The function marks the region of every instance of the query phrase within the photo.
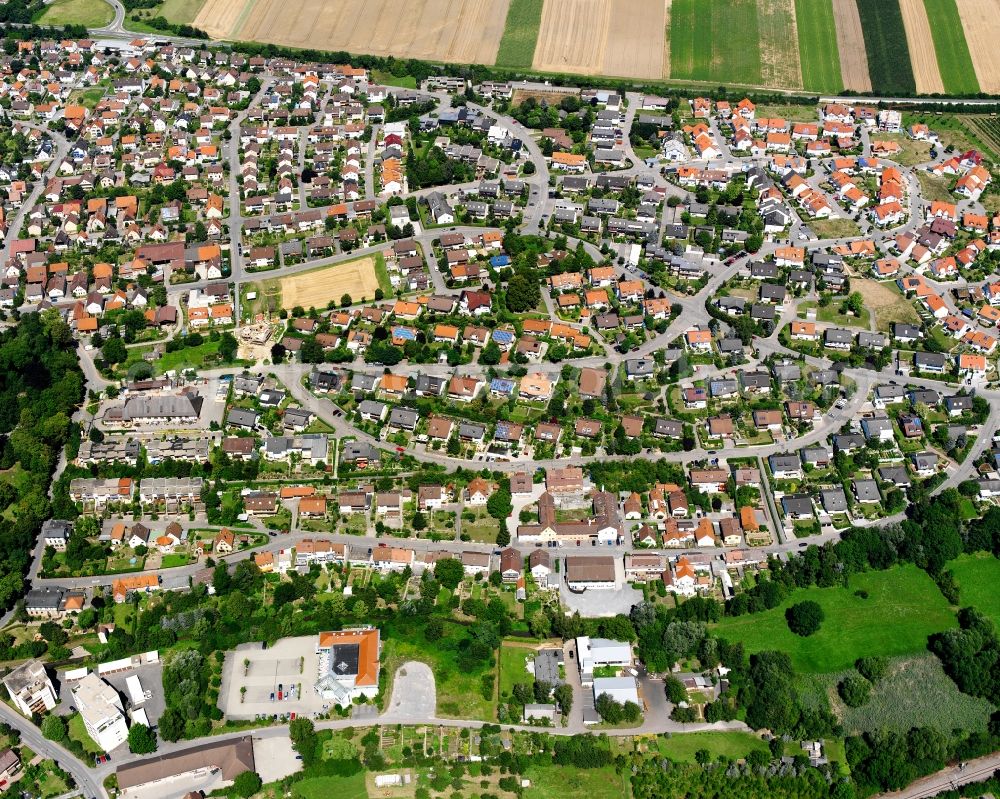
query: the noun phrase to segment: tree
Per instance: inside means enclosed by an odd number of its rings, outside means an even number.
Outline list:
[[[612,724],[620,723],[624,718],[624,710],[623,706],[606,693],[601,693],[595,703],[595,708],[601,717],[603,721]]]
[[[502,354],[498,346],[494,341],[490,340],[481,352],[479,358],[479,363],[483,365],[490,366],[499,364]]]
[[[248,799],[261,789],[262,783],[260,776],[255,771],[244,771],[235,778],[232,788],[236,795]]]
[[[300,716],[290,722],[289,729],[290,738],[295,749],[302,758],[304,767],[308,767],[315,759],[317,751],[317,738],[312,720]]]
[[[448,589],[453,590],[459,585],[464,575],[464,568],[461,562],[453,558],[447,558],[436,561],[434,572],[435,577],[440,584]]]
[[[238,348],[238,343],[235,337],[230,332],[224,332],[221,336],[219,344],[219,354],[223,361],[230,362],[235,359]]]
[[[115,364],[123,362],[127,359],[128,355],[124,343],[120,337],[113,336],[106,341],[101,350],[103,358],[108,364]]]
[[[501,521],[509,517],[513,511],[512,496],[509,490],[504,487],[500,487],[490,495],[487,501],[487,510],[491,516]]]
[[[824,618],[824,613],[819,604],[811,600],[807,600],[791,606],[786,611],[786,620],[791,631],[798,635],[806,637],[818,631]]]
[[[427,525],[426,519],[423,513],[418,510],[414,515],[411,523],[414,530],[419,531],[425,529]]]
[[[158,721],[158,730],[161,738],[167,741],[175,741],[181,738],[184,732],[184,721],[177,710],[169,707],[165,709]]]
[[[573,702],[573,689],[568,683],[562,683],[553,690],[553,697],[557,703],[563,715],[568,715],[571,710]]]
[[[837,687],[840,697],[848,707],[857,708],[867,703],[870,697],[871,684],[863,677],[855,674],[851,674],[841,680]]]
[[[664,681],[664,687],[667,700],[673,704],[679,704],[687,700],[687,693],[684,685],[678,678],[671,676],[667,676]]]
[[[537,279],[530,270],[519,270],[509,279],[506,297],[506,303],[509,310],[516,313],[521,313],[535,308],[541,300],[541,294]]]
[[[340,303],[342,307],[349,307],[353,302],[352,298],[350,294],[345,293],[341,298]]]
[[[157,745],[157,741],[156,736],[148,726],[140,723],[133,723],[128,733],[128,742],[130,751],[134,754],[148,754],[156,751]]]
[[[877,683],[887,674],[888,668],[888,658],[881,656],[870,656],[861,658],[856,661],[855,666],[862,676],[873,684]]]
[[[41,726],[42,733],[46,739],[57,741],[61,741],[65,739],[67,735],[67,726],[64,718],[53,714],[48,714],[44,719]]]

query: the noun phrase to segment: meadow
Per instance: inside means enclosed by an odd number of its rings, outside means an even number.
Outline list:
[[[957,622],[946,601],[930,577],[916,566],[906,565],[887,570],[853,575],[846,587],[796,589],[782,606],[760,613],[728,618],[713,626],[713,633],[732,641],[742,641],[747,651],[780,650],[788,653],[796,670],[801,673],[829,673],[851,668],[858,658],[867,655],[901,656],[924,651],[929,634],[957,626]],[[797,636],[789,630],[784,611],[791,605],[804,600],[815,600],[825,611],[825,619],[819,631],[808,637]]]
[[[664,756],[674,761],[696,763],[695,753],[701,750],[709,751],[713,759],[723,756],[734,759],[742,759],[752,751],[768,752],[768,744],[760,738],[745,732],[729,731],[725,732],[707,732],[689,733],[668,737],[658,737],[656,741],[658,751]]]
[[[953,573],[960,590],[960,607],[974,606],[991,619],[1000,630],[1000,595],[997,591],[997,586],[1000,582],[1000,561],[990,553],[979,553],[972,555],[963,555],[950,563],[948,567]]]
[[[36,23],[43,25],[83,25],[89,27],[102,27],[107,25],[114,19],[114,13],[110,5],[102,0],[55,0],[38,16]]]

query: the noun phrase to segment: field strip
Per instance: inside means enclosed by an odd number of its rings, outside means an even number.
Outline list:
[[[870,92],[872,88],[862,26],[855,0],[833,0],[834,17],[837,34],[837,40],[844,89],[866,92]]]
[[[946,94],[974,94],[979,92],[979,85],[963,27],[955,0],[923,0],[924,5],[934,42],[938,65],[944,85]]]
[[[659,79],[663,72],[663,50],[661,44],[664,38],[665,24],[665,8],[663,0],[616,0],[613,7],[609,4],[609,18],[607,38],[604,45],[603,75]]]
[[[672,0],[664,0],[664,25],[663,48],[663,62],[662,77],[666,79],[670,77],[671,68],[670,55],[670,20],[671,4]]]
[[[604,63],[611,12],[611,0],[545,0],[533,65],[535,69],[554,72],[571,71],[583,74],[594,74],[600,71]]]
[[[205,31],[214,38],[223,39],[230,38],[236,33],[236,25],[246,10],[252,4],[252,0],[208,0],[202,7],[192,25]]]
[[[247,0],[246,4],[241,11],[231,30],[230,37],[236,39],[240,38],[240,34],[256,3],[256,0]]]
[[[923,94],[944,93],[945,89],[941,76],[929,21],[923,0],[899,0],[917,92]]]
[[[339,304],[344,294],[350,295],[354,302],[371,299],[379,285],[376,273],[374,258],[369,256],[352,261],[281,278],[277,281],[281,292],[281,306],[287,310],[297,307],[323,309],[332,301]]]
[[[757,17],[761,57],[761,81],[766,86],[785,88],[802,88],[802,74],[799,54],[795,4],[793,0],[757,0]]]
[[[1000,93],[1000,28],[1000,17],[995,0],[957,0],[957,5],[974,67],[981,91],[993,94]]]

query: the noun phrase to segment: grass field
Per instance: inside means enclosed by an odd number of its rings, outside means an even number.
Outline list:
[[[979,91],[979,85],[955,0],[923,0],[930,25],[938,66],[946,92],[953,94],[972,94]]]
[[[862,25],[871,81],[874,92],[883,94],[912,93],[916,90],[905,30],[898,0],[856,0]]]
[[[950,563],[948,567],[953,572],[960,589],[960,603],[962,607],[973,606],[992,619],[1000,630],[1000,595],[995,588],[1000,582],[1000,560],[988,553],[978,553],[974,555],[963,555]]]
[[[96,28],[108,25],[114,19],[114,13],[111,6],[103,0],[56,0],[52,4],[48,5],[36,21],[43,25],[82,25]]]
[[[858,291],[864,296],[866,308],[875,313],[877,330],[888,331],[893,322],[906,322],[919,325],[919,317],[911,302],[900,294],[894,282],[889,281],[884,283],[865,279],[854,279],[852,283],[852,290]]]
[[[740,31],[740,42],[759,42],[757,7],[755,0],[717,0],[707,4],[698,0],[673,0],[670,13],[670,76],[679,79],[731,82],[756,85],[761,83],[761,54],[758,46],[736,46],[732,36],[733,31]]]
[[[917,176],[921,191],[921,195],[925,200],[932,201],[938,200],[948,202],[953,202],[954,200],[948,188],[949,183],[948,178],[934,176],[922,170],[917,170]]]
[[[191,560],[190,556],[185,553],[171,553],[163,556],[160,567],[164,569],[177,567],[187,565]]]
[[[798,40],[803,86],[807,89],[825,92],[837,92],[841,90],[843,82],[840,69],[840,63],[832,5],[831,0],[796,0],[795,4]]]
[[[531,68],[542,15],[543,0],[510,0],[504,32],[500,42],[496,65],[506,67]]]
[[[657,738],[658,751],[664,756],[675,761],[695,763],[695,753],[702,749],[708,751],[714,759],[721,756],[737,759],[743,758],[753,750],[768,752],[768,744],[758,737],[744,732],[705,732],[674,735],[669,738],[663,737]]]
[[[510,696],[514,685],[520,683],[533,683],[533,676],[526,670],[525,659],[534,655],[533,651],[525,647],[504,644],[500,650],[500,658],[499,691],[501,700]]]
[[[865,573],[851,577],[848,587],[798,589],[781,607],[761,613],[729,618],[714,626],[714,632],[721,637],[743,642],[748,652],[775,650],[788,652],[796,669],[804,673],[836,672],[851,667],[858,658],[865,655],[902,656],[924,651],[929,634],[956,626],[956,620],[943,596],[929,576],[914,566],[908,565],[885,571]],[[818,632],[808,637],[797,636],[789,630],[784,614],[788,606],[807,599],[819,602],[825,613],[825,621]],[[862,590],[869,592],[867,599],[854,594]]]
[[[797,88],[802,86],[802,72],[800,66],[800,52],[796,27],[796,7],[795,0],[767,0],[763,2],[757,1],[757,20],[760,39],[761,63],[761,81],[764,85],[782,88]]]
[[[205,340],[202,344],[195,347],[189,347],[167,353],[155,362],[155,367],[160,373],[181,368],[200,368],[207,360],[212,360],[217,356],[220,342],[216,341]]]
[[[818,238],[824,239],[855,237],[861,234],[857,224],[851,219],[829,219],[821,219],[811,220],[807,223],[810,229],[815,233]]]
[[[895,658],[891,661],[889,675],[877,684],[868,703],[858,708],[848,708],[840,701],[835,686],[850,671],[808,677],[816,683],[806,691],[815,691],[828,701],[831,708],[842,722],[846,733],[851,734],[887,729],[904,732],[915,726],[930,725],[949,735],[954,729],[971,730],[984,730],[993,708],[988,701],[962,694],[954,683],[944,672],[939,660],[932,655],[924,654],[914,657]]]
[[[349,777],[329,776],[309,777],[293,784],[293,795],[302,799],[327,799],[334,796],[340,799],[368,799],[365,781],[365,772],[361,771]]]
[[[77,712],[72,715],[68,718],[68,732],[70,738],[81,743],[85,751],[89,754],[99,754],[103,753],[101,747],[97,745],[87,732],[81,715]]]
[[[564,799],[568,796],[592,799],[619,799],[629,793],[627,784],[621,775],[616,774],[614,768],[608,767],[593,769],[584,769],[568,766],[552,765],[533,765],[523,774],[532,784],[523,790],[522,795],[525,799]]]

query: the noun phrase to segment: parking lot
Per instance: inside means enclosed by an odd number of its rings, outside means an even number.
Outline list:
[[[560,575],[560,597],[563,603],[570,612],[577,611],[584,617],[592,618],[613,616],[619,614],[628,614],[632,606],[644,600],[642,593],[633,588],[625,579],[624,567],[622,558],[616,557],[616,589],[589,589],[579,594],[569,591],[564,580]],[[565,575],[565,560],[563,560],[562,575]]]
[[[317,640],[314,635],[282,639],[266,649],[260,644],[249,644],[227,653],[219,699],[220,707],[227,716],[238,719],[254,719],[261,715],[281,715],[293,713],[308,716],[324,712],[329,704],[314,692],[314,685],[318,676]]]

